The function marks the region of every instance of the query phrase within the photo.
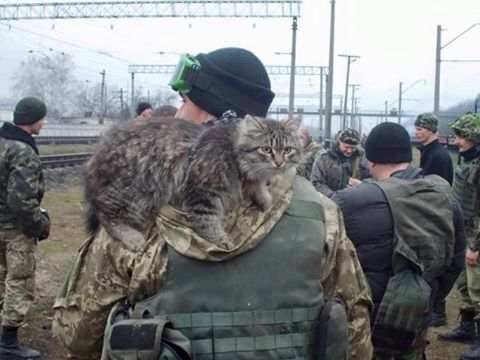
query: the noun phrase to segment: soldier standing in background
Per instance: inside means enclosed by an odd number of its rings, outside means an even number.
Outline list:
[[[437,133],[438,127],[438,120],[432,113],[425,113],[418,115],[418,116],[415,122],[415,136],[422,145],[420,148],[421,155],[420,162],[420,168],[422,168],[424,175],[437,174],[452,184],[453,178],[453,167],[451,158],[448,152],[439,142]]]
[[[171,314],[176,330],[165,328],[167,332],[176,331],[177,338],[193,344],[192,352],[200,357],[217,358],[272,359],[301,357],[307,359],[317,358],[320,351],[328,353],[329,359],[347,359],[358,360],[370,359],[372,354],[369,315],[371,308],[370,293],[351,241],[346,237],[340,211],[332,201],[317,193],[308,181],[297,176],[293,184],[285,184],[272,190],[272,207],[262,212],[245,200],[228,216],[225,227],[234,246],[233,250],[225,250],[200,238],[184,214],[170,206],[162,207],[148,237],[138,239],[140,251],[131,251],[102,231],[94,238],[90,238],[81,249],[55,303],[54,333],[79,360],[88,359],[110,359],[129,351],[168,351],[168,346],[153,349],[140,331],[126,336],[115,330],[127,325],[123,330],[144,329],[158,329],[165,314]],[[176,116],[201,124],[224,123],[230,120],[226,114],[233,114],[242,118],[247,114],[264,117],[274,97],[267,72],[258,58],[246,49],[224,48],[195,56],[183,55],[177,69],[186,69],[176,74],[169,85],[182,96],[183,103]],[[133,308],[142,313],[144,305],[152,315],[158,316],[150,326],[141,320],[133,327],[117,320]],[[173,314],[181,313],[195,320],[185,327],[186,323]],[[141,301],[151,297],[152,302]],[[211,335],[221,333],[220,338]],[[204,87],[212,82],[215,86]]]
[[[136,121],[138,121],[142,122],[146,120],[152,116],[153,110],[152,105],[147,102],[142,102],[137,105],[137,109],[136,110],[137,116]]]
[[[325,152],[316,157],[313,166],[310,179],[316,189],[328,197],[331,197],[335,192],[343,189],[349,186],[355,186],[362,182],[360,180],[370,177],[368,166],[362,150],[359,146],[361,139],[360,135],[356,130],[348,128],[340,132],[334,145]]]
[[[32,97],[23,98],[16,106],[14,113],[14,125],[6,122],[0,130],[0,295],[3,299],[2,320],[3,331],[0,346],[0,358],[17,359],[36,359],[40,357],[40,353],[21,344],[18,339],[18,329],[23,324],[26,314],[34,300],[35,282],[35,259],[34,254],[37,242],[48,237],[50,228],[50,222],[47,212],[40,207],[44,192],[42,169],[36,144],[32,134],[38,135],[43,126],[47,110],[44,102]]]
[[[467,360],[480,359],[480,338],[479,334],[480,324],[480,267],[478,260],[480,247],[479,226],[479,219],[480,151],[477,147],[480,142],[480,115],[467,113],[449,125],[455,136],[454,142],[459,148],[460,162],[455,171],[453,185],[454,198],[460,203],[464,214],[465,226],[468,239],[468,248],[466,254],[466,265],[465,270],[460,276],[457,282],[457,287],[461,294],[462,300],[460,311],[461,319],[458,327],[450,331],[439,334],[439,339],[445,341],[474,341],[472,347],[463,353],[460,359]]]
[[[304,147],[303,149],[305,158],[305,162],[297,168],[297,175],[301,176],[309,180],[314,162],[317,156],[324,150],[322,145],[319,144],[310,134],[307,129],[303,128],[300,131],[301,139]]]

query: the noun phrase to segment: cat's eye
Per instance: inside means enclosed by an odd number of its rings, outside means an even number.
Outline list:
[[[271,154],[272,152],[272,148],[268,146],[263,146],[262,148],[261,146],[261,151],[267,154]]]
[[[294,148],[292,147],[287,147],[289,146],[285,147],[283,152],[285,153],[283,154],[289,154],[293,152],[294,150]]]

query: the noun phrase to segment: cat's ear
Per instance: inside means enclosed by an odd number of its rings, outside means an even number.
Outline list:
[[[295,131],[299,130],[302,119],[300,116],[294,116],[290,119],[286,120],[283,124],[284,127],[286,131],[294,132]]]
[[[246,130],[252,130],[263,131],[264,129],[263,125],[260,119],[258,118],[247,114],[244,119],[243,121],[243,125]]]

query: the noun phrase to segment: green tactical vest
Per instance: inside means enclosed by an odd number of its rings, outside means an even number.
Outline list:
[[[393,270],[398,273],[405,268],[404,257],[415,266],[428,282],[443,272],[452,261],[454,244],[453,205],[452,192],[448,183],[437,175],[429,175],[421,179],[407,180],[391,177],[376,183],[382,189],[388,200],[394,221],[394,247]]]
[[[473,231],[476,228],[474,223],[478,221],[479,212],[478,195],[478,185],[480,173],[480,159],[478,158],[469,162],[465,162],[459,165],[456,169],[452,188],[455,199],[458,201],[463,211],[466,227],[467,235],[471,236]]]
[[[105,347],[108,351],[110,359],[146,359],[151,360],[177,358],[204,360],[253,359],[346,359],[346,315],[342,306],[343,315],[330,301],[326,306],[320,280],[321,274],[321,261],[325,243],[325,224],[323,207],[319,196],[308,181],[297,177],[292,201],[286,212],[268,235],[253,249],[234,258],[221,262],[202,261],[184,256],[168,245],[168,278],[160,293],[135,305],[131,319],[112,325],[112,313],[109,319],[105,337]],[[158,347],[153,351],[156,355],[148,357],[147,352],[157,346],[158,340],[153,339],[162,333],[156,327],[153,332],[143,325],[142,321],[152,321],[152,319],[163,319],[173,329],[188,338],[190,345],[185,352],[191,351],[191,357],[160,357]],[[152,340],[144,340],[142,346],[138,340],[144,326],[143,336]],[[322,322],[331,328],[331,332],[323,329]],[[325,314],[326,307],[331,309]]]

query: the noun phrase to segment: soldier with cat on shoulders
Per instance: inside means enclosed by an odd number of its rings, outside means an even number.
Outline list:
[[[53,330],[77,359],[127,359],[140,353],[143,359],[171,359],[296,358],[313,359],[321,355],[327,359],[369,359],[372,355],[370,328],[371,295],[353,246],[346,235],[340,210],[333,202],[317,192],[307,180],[287,172],[269,185],[271,201],[263,212],[246,195],[225,215],[224,228],[232,245],[226,248],[202,238],[186,213],[171,205],[163,205],[144,235],[137,231],[126,230],[121,235],[139,246],[134,250],[115,240],[102,228],[82,246],[54,304],[55,312]],[[181,95],[183,103],[175,116],[200,124],[212,123],[215,127],[231,123],[249,114],[255,117],[265,117],[274,96],[265,67],[253,53],[239,48],[223,48],[209,53],[182,57],[170,85]],[[272,140],[260,149],[252,149],[252,156],[262,153],[272,166],[293,149],[281,147],[281,141]]]

